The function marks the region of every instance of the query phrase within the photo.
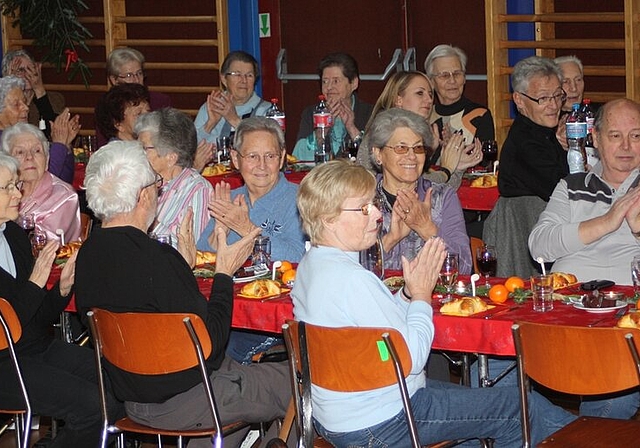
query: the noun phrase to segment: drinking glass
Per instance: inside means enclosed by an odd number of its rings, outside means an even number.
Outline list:
[[[458,276],[459,258],[458,254],[452,253],[447,253],[440,271],[439,278],[442,285],[446,290],[446,295],[441,301],[443,304],[452,300],[452,292]]]
[[[481,247],[476,247],[476,263],[479,271],[485,278],[485,285],[489,287],[491,286],[489,280],[491,276],[495,277],[497,270],[497,259],[495,247],[488,245],[484,245]]]
[[[29,234],[34,230],[35,226],[35,216],[31,213],[28,214],[20,215],[18,220],[18,224]]]
[[[531,277],[531,289],[533,296],[533,311],[544,312],[553,310],[553,275],[537,275]]]
[[[252,257],[252,265],[255,267],[264,268],[268,268],[270,264],[271,248],[271,242],[269,236],[259,236],[255,239],[253,252]]]
[[[218,137],[216,147],[216,152],[214,155],[214,163],[228,164],[230,160],[230,151],[232,146],[230,137],[226,136],[227,137]]]
[[[640,295],[640,256],[635,256],[631,263],[631,275],[634,287],[634,292],[636,296]]]
[[[493,164],[497,159],[498,155],[498,146],[496,140],[488,140],[483,142],[482,148],[483,158],[481,164],[484,168],[488,171],[492,170]]]
[[[30,239],[33,257],[37,258],[41,250],[43,249],[47,242],[47,236],[45,232],[41,229],[36,226],[30,236]]]
[[[368,270],[374,273],[380,280],[384,279],[384,253],[380,237],[378,237],[375,244],[370,247],[370,248],[360,251],[360,264]]]

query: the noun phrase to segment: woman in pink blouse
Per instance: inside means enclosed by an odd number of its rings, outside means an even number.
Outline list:
[[[18,123],[5,129],[2,135],[2,147],[4,151],[17,159],[20,164],[20,179],[23,183],[20,210],[20,216],[32,214],[35,219],[36,227],[46,232],[48,240],[56,240],[61,237],[57,234],[62,230],[65,242],[79,240],[81,227],[78,197],[73,187],[47,171],[49,159],[49,143],[43,133],[33,125],[25,123]]]

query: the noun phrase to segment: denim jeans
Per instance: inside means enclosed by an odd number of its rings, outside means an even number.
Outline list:
[[[628,419],[634,416],[640,407],[640,392],[636,388],[629,391],[625,391],[621,393],[603,395],[588,397],[582,397],[579,410],[579,415],[586,416],[607,418]],[[489,357],[489,374],[490,378],[494,378],[512,364],[516,358]],[[508,387],[518,385],[517,372],[515,368],[493,386],[496,387]],[[476,361],[471,368],[471,379],[472,387],[478,387],[478,370]]]
[[[284,343],[283,339],[258,333],[232,330],[230,333],[226,350],[226,354],[238,362],[245,365],[251,364],[253,355],[263,352],[276,345]]]
[[[419,390],[412,396],[411,401],[421,444],[435,443],[444,440],[474,438],[494,438],[496,447],[522,447],[522,439],[518,388],[512,387],[490,388],[468,388],[449,383],[427,380],[427,386]],[[353,448],[358,447],[411,447],[410,438],[403,410],[400,413],[381,423],[371,427],[346,433],[329,432],[316,421],[317,432],[337,447]],[[533,443],[538,443],[547,436],[574,420],[575,416],[552,404],[539,394],[533,393],[530,397],[530,409]]]

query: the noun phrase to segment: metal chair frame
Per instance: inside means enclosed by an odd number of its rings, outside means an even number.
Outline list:
[[[14,342],[18,341],[22,334],[22,330],[20,322],[13,308],[9,302],[0,297],[0,324],[2,328],[0,335],[0,350],[7,349],[16,375],[25,404],[24,409],[14,409],[0,410],[0,413],[14,414],[16,442],[16,446],[23,448],[28,448],[31,428],[32,412],[30,401],[24,380],[15,351]]]
[[[114,313],[104,310],[94,308],[87,313],[94,342],[103,420],[101,443],[101,448],[105,448],[108,434],[118,434],[118,448],[124,448],[124,432],[134,432],[157,435],[158,445],[162,446],[162,436],[177,437],[177,448],[183,447],[183,437],[196,437],[211,436],[213,448],[223,448],[223,436],[248,425],[244,421],[222,426],[212,387],[205,363],[206,357],[211,353],[212,345],[205,324],[199,316],[189,313]],[[213,428],[205,428],[198,430],[165,430],[136,423],[126,417],[110,425],[107,413],[105,383],[102,361],[103,357],[115,366],[126,371],[151,375],[177,372],[198,366],[214,424]],[[181,359],[171,360],[172,366],[144,365],[131,359],[117,359],[117,351],[126,348],[129,353],[158,353],[170,345],[182,350]],[[118,331],[119,340],[111,346],[106,340],[108,331]],[[185,328],[183,332],[174,324],[181,321]],[[143,321],[148,322],[153,319],[156,325],[144,325]],[[163,330],[151,333],[156,327]]]
[[[561,392],[578,395],[597,395],[627,390],[640,385],[640,358],[634,336],[640,336],[639,330],[616,328],[598,328],[576,327],[522,322],[512,326],[517,358],[520,395],[523,447],[528,448],[532,446],[528,398],[527,394],[530,389],[530,379],[548,388]],[[584,433],[585,428],[597,429],[588,435],[590,446],[612,446],[610,438],[614,435],[621,438],[613,443],[637,443],[637,435],[640,431],[640,422],[632,420],[621,420],[601,418],[581,417],[548,437],[544,443],[567,443],[565,438],[572,437],[572,441]],[[632,435],[631,439],[626,438],[628,434]],[[615,376],[608,373],[615,372]]]

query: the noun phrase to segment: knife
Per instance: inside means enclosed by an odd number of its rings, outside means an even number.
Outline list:
[[[508,308],[504,309],[488,315],[483,318],[485,319],[490,319],[496,316],[508,313],[509,312],[518,308],[519,308],[519,305],[515,305]]]

